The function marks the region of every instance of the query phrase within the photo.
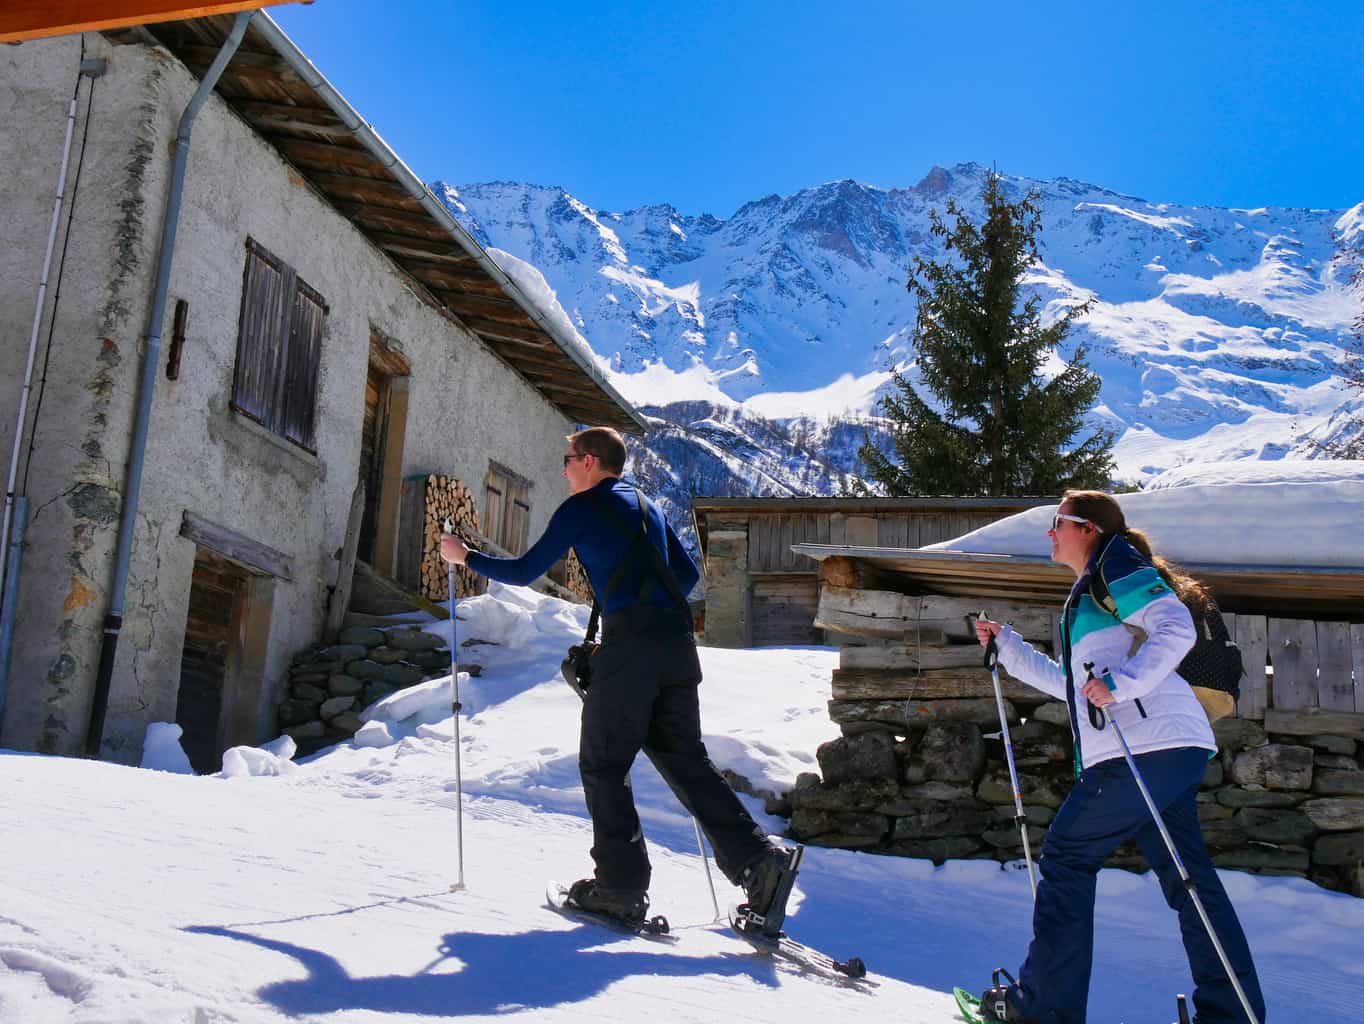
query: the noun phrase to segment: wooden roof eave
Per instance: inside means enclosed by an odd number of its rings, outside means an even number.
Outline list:
[[[1063,602],[1075,579],[1071,571],[1045,557],[950,551],[799,543],[792,546],[792,551],[821,562],[830,557],[846,557],[869,567],[899,589],[956,596]],[[1179,565],[1210,587],[1223,611],[1357,621],[1364,612],[1364,567],[1300,566],[1261,566],[1240,564],[1183,562]]]
[[[323,198],[383,252],[417,288],[417,295],[471,332],[559,411],[575,422],[614,426],[628,433],[642,433],[647,426],[637,411],[615,390],[574,338],[570,338],[528,297],[265,13],[255,14],[246,39],[218,82],[217,93],[293,166]],[[194,70],[211,58],[231,19],[212,18],[151,25],[155,37]],[[546,356],[553,371],[546,374]]]

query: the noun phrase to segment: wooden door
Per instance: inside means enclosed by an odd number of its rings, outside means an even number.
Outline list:
[[[365,497],[357,553],[359,559],[369,564],[373,563],[384,468],[384,448],[390,377],[371,361],[366,380],[364,417],[362,427],[359,475],[365,486]]]
[[[194,564],[187,613],[175,722],[183,729],[181,744],[195,771],[202,774],[219,771],[222,749],[220,736],[229,654],[236,614],[249,576],[243,569],[203,548],[199,547]]]

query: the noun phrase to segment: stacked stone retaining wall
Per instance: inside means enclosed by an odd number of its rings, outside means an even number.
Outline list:
[[[343,630],[334,645],[315,644],[294,657],[290,675],[289,695],[277,708],[282,732],[293,737],[304,754],[349,738],[363,725],[359,713],[368,705],[396,691],[428,679],[449,674],[451,657],[447,642],[435,634],[410,626],[354,627]],[[460,665],[460,670],[478,674],[478,665]]]

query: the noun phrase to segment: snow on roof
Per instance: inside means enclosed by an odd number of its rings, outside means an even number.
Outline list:
[[[1243,460],[1188,464],[1167,470],[1152,478],[1144,487],[1146,491],[1193,485],[1329,483],[1339,481],[1364,481],[1364,460],[1286,460]]]
[[[1228,464],[1170,471],[1171,480],[1154,490],[1116,496],[1130,525],[1149,534],[1158,553],[1179,562],[1200,564],[1364,568],[1364,463],[1312,463],[1252,462],[1243,474]],[[1047,533],[1055,505],[1030,509],[954,539],[931,545],[929,549],[1049,557],[1051,548]]]

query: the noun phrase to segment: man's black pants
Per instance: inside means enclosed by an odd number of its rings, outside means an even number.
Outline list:
[[[579,765],[588,809],[593,823],[596,878],[602,887],[647,890],[652,872],[629,782],[629,769],[642,748],[685,808],[697,819],[714,848],[718,867],[735,883],[741,869],[769,849],[764,835],[710,760],[701,737],[697,688],[702,676],[689,624],[676,609],[640,604],[606,616],[603,644],[592,659],[592,678],[582,711]]]

